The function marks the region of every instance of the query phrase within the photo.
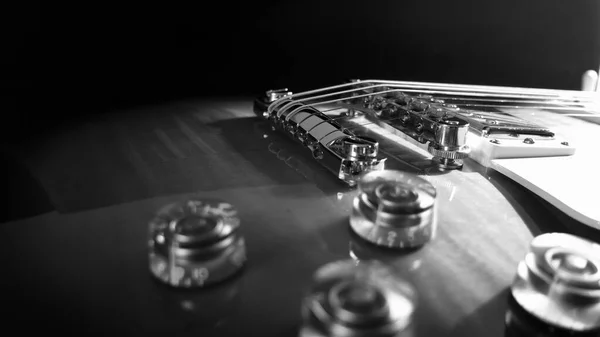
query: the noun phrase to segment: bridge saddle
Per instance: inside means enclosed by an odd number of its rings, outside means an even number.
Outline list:
[[[256,114],[268,120],[273,128],[282,132],[292,139],[300,143],[311,152],[313,157],[341,180],[352,186],[356,185],[360,176],[369,171],[385,169],[385,158],[379,158],[379,145],[377,141],[371,138],[358,135],[349,130],[345,129],[333,118],[325,114],[313,106],[291,99],[291,93],[285,89],[273,91],[268,91],[264,97],[255,99],[254,110]],[[276,102],[281,104],[271,110],[269,107]]]

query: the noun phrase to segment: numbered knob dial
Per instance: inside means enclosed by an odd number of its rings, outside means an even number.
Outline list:
[[[302,302],[303,325],[300,332],[300,337],[351,336],[410,336],[411,323],[416,304],[416,293],[411,285],[395,275],[391,270],[381,263],[376,261],[356,263],[353,259],[330,263],[318,269],[314,276],[312,288]]]
[[[359,192],[353,202],[352,213],[350,217],[350,226],[357,235],[374,244],[391,248],[415,248],[423,245],[430,240],[435,234],[437,220],[435,199],[436,195],[436,190],[429,182],[413,174],[391,170],[368,172],[358,184]]]
[[[529,313],[544,322],[558,328],[577,332],[600,331],[600,245],[573,235],[558,233],[551,233],[541,235],[533,239],[530,245],[530,250],[522,261],[518,264],[517,274],[511,288],[512,295],[519,306]]]
[[[185,201],[168,205],[160,210],[149,225],[149,265],[151,273],[162,282],[177,287],[202,287],[222,281],[235,274],[243,265],[246,259],[246,252],[244,239],[239,232],[240,222],[237,211],[231,204],[217,200],[190,199]]]

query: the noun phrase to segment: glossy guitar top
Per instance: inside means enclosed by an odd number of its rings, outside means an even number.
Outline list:
[[[301,325],[300,304],[311,284],[313,272],[326,263],[341,259],[382,260],[417,289],[417,304],[412,330],[412,336],[520,336],[506,331],[505,318],[509,301],[508,290],[531,239],[542,232],[562,231],[600,241],[598,232],[578,223],[510,179],[467,158],[462,169],[439,173],[419,149],[382,142],[381,149],[390,155],[385,167],[419,174],[436,188],[439,214],[437,236],[420,250],[398,253],[374,247],[350,232],[348,220],[356,190],[338,182],[305,151],[253,115],[251,98],[190,101],[114,113],[70,129],[35,146],[23,160],[42,185],[58,211],[0,225],[5,241],[2,248],[3,288],[8,294],[6,324],[18,326],[23,331],[55,331],[81,335],[214,336],[297,336]],[[225,199],[238,209],[249,260],[241,273],[227,283],[198,290],[176,290],[153,280],[148,269],[147,244],[148,223],[161,206],[193,196]],[[598,125],[589,123],[587,127],[599,129]]]

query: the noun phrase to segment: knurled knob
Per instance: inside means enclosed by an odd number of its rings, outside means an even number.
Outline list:
[[[172,203],[160,209],[149,225],[149,240],[148,244],[149,264],[150,271],[158,280],[171,286],[184,288],[201,287],[220,282],[232,276],[243,267],[246,259],[245,241],[239,231],[240,223],[237,211],[231,204],[219,200],[209,199],[190,199],[182,202]]]
[[[546,323],[558,328],[576,332],[600,331],[600,245],[582,238],[573,235],[561,233],[547,233],[535,237],[530,244],[530,248],[523,261],[519,263],[516,276],[511,287],[512,296],[522,309]]]
[[[470,150],[469,146],[464,146],[457,150],[444,150],[443,148],[439,148],[434,145],[430,143],[428,147],[428,152],[435,157],[450,159],[458,160],[467,158],[469,156]]]
[[[327,264],[318,269],[314,275],[312,286],[302,302],[303,325],[300,332],[300,337],[361,336],[377,336],[386,337],[410,335],[412,318],[415,310],[417,300],[414,288],[382,263],[377,261],[372,261],[356,263],[352,260],[342,260]]]
[[[359,193],[353,201],[352,212],[350,218],[350,227],[360,237],[376,245],[390,248],[403,249],[417,248],[431,240],[435,233],[437,222],[435,197],[436,193],[434,186],[427,181],[413,174],[392,170],[371,171],[361,178],[358,185]]]

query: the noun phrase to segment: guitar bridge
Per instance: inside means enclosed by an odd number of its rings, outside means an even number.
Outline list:
[[[341,127],[334,119],[312,106],[290,99],[292,93],[284,89],[281,90],[268,91],[264,97],[255,99],[254,110],[256,114],[268,120],[274,128],[284,133],[290,138],[301,144],[312,153],[313,158],[334,174],[341,180],[351,186],[355,185],[362,174],[371,171],[384,169],[385,158],[378,158],[379,145],[377,141],[368,137],[357,135],[350,131]]]
[[[338,122],[360,115],[364,117],[353,120],[366,120],[368,124],[375,124],[404,138],[409,138],[426,149],[433,156],[432,161],[443,170],[460,169],[463,165],[463,160],[469,157],[484,166],[490,166],[492,159],[574,155],[575,148],[566,141],[557,138],[551,130],[516,116],[510,109],[531,115],[540,110],[576,111],[583,112],[598,105],[597,97],[581,92],[555,90],[430,83],[371,80],[352,80],[347,83],[293,94],[286,89],[268,91],[265,96],[256,100],[254,109],[257,114],[269,120],[276,129],[280,130],[309,149],[314,157],[343,180],[354,186],[358,176],[367,171],[383,168],[383,160],[377,159],[379,144],[373,139],[357,135],[347,129],[342,128]]]
[[[421,95],[413,96],[384,87],[373,90],[365,89],[359,89],[354,98],[349,99],[346,103],[350,110],[363,112],[369,120],[390,131],[394,132],[399,131],[422,144],[428,144],[427,149],[429,153],[433,155],[433,160],[441,169],[460,169],[463,165],[463,159],[467,158],[471,150],[466,143],[467,134],[469,130],[470,123],[453,109],[445,105],[443,101],[437,100],[430,96]]]

